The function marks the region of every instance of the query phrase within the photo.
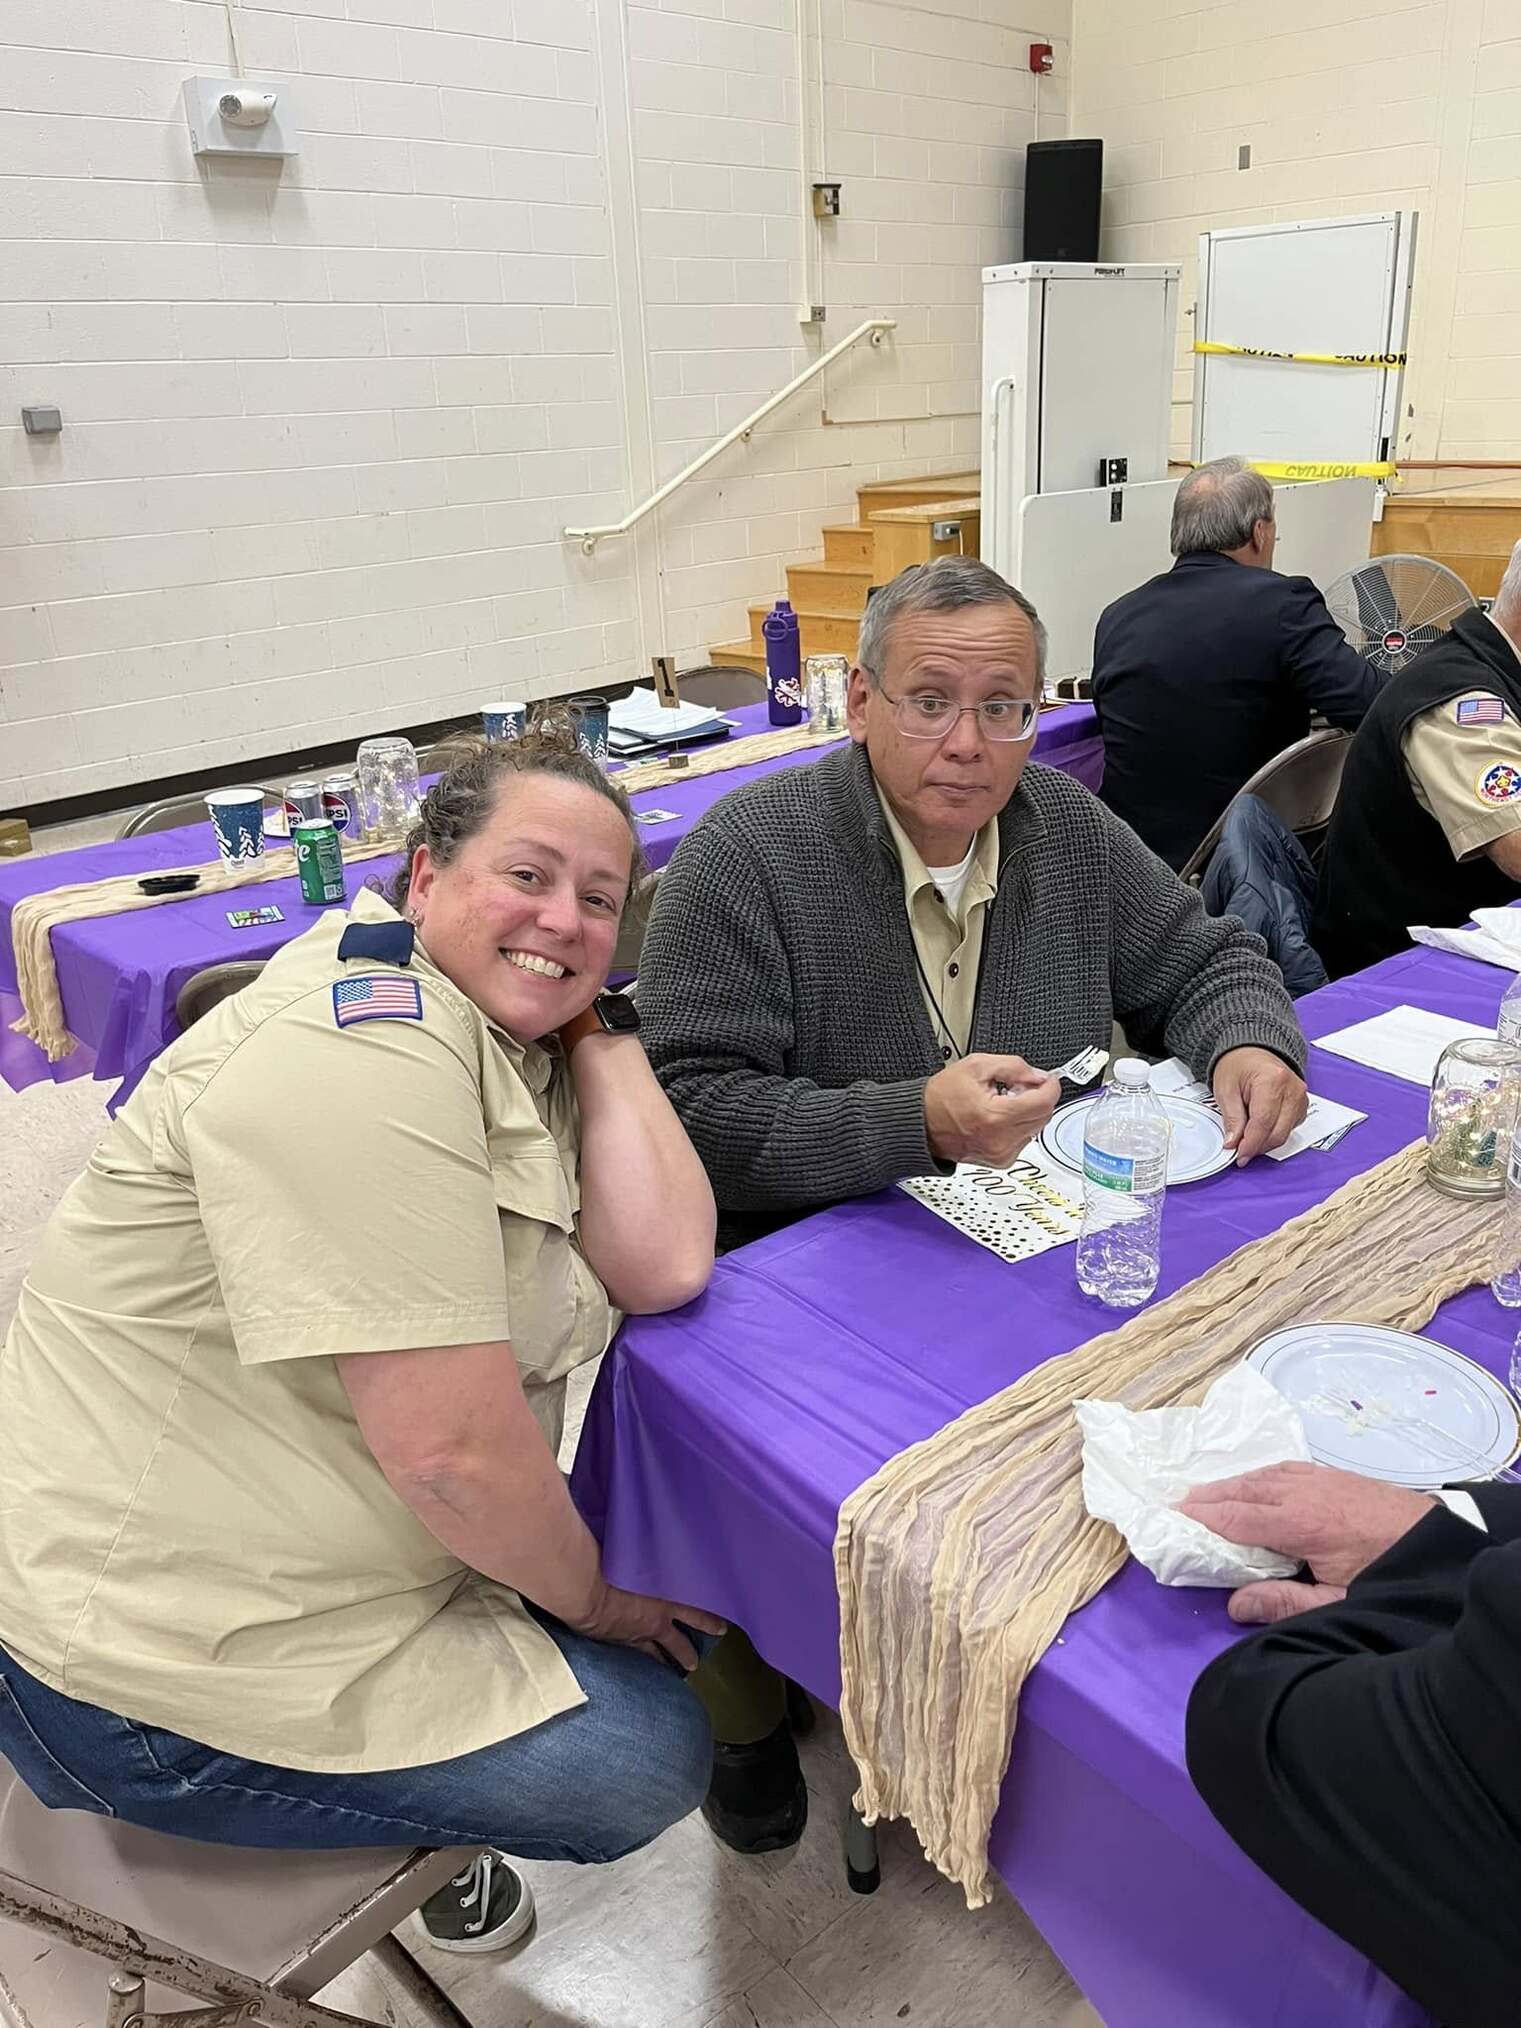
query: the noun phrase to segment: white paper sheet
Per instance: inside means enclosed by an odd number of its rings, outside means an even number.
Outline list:
[[[1444,1047],[1463,1036],[1494,1036],[1495,1027],[1456,1019],[1407,1005],[1400,1006],[1317,1039],[1312,1046],[1418,1084],[1429,1085]]]
[[[1365,1113],[1311,1094],[1306,1118],[1293,1131],[1281,1147],[1268,1151],[1270,1159],[1279,1161],[1309,1150],[1334,1145],[1346,1131],[1365,1120]]]
[[[1270,1151],[1270,1158],[1279,1161],[1310,1150],[1336,1144],[1346,1131],[1365,1120],[1366,1114],[1311,1094],[1306,1118],[1279,1149]],[[1161,1093],[1212,1103],[1212,1096],[1207,1086],[1193,1078],[1191,1070],[1181,1059],[1171,1058],[1151,1067],[1152,1088]]]
[[[609,710],[609,728],[661,739],[677,738],[718,725],[723,715],[711,707],[683,702],[674,709],[663,706],[653,688],[636,686],[627,696],[613,700]]]

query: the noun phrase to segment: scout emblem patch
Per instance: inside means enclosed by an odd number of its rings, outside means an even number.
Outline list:
[[[1503,723],[1507,715],[1507,708],[1503,700],[1497,697],[1485,696],[1458,700],[1455,709],[1455,722],[1460,725],[1493,725]]]
[[[421,1020],[423,1016],[421,989],[417,980],[386,975],[372,975],[335,981],[332,987],[334,1018],[340,1028],[370,1020],[391,1019]]]
[[[1521,798],[1521,770],[1509,763],[1495,763],[1480,773],[1476,783],[1476,793],[1481,802],[1498,805],[1506,804]]]

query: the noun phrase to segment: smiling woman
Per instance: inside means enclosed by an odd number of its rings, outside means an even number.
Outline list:
[[[366,889],[279,952],[253,984],[212,1010],[159,1057],[56,1212],[27,1279],[0,1367],[7,1523],[0,1531],[0,1750],[43,1800],[218,1843],[312,1847],[425,1843],[494,1847],[423,1909],[435,1943],[474,1951],[512,1942],[532,1920],[532,1899],[500,1852],[605,1861],[644,1843],[702,1799],[712,1759],[706,1719],[679,1676],[719,1624],[706,1612],[610,1587],[555,1462],[566,1374],[602,1352],[619,1310],[658,1311],[694,1297],[712,1269],[714,1208],[704,1172],[605,983],[639,851],[624,797],[553,730],[506,747],[465,746],[426,799],[395,900]]]

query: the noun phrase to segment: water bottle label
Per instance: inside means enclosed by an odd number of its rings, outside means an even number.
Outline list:
[[[1518,1136],[1512,1147],[1508,1170],[1508,1181],[1512,1191],[1521,1192],[1521,1136]]]
[[[1138,1158],[1097,1149],[1085,1141],[1083,1148],[1083,1173],[1086,1181],[1122,1194],[1150,1193],[1163,1188],[1166,1176],[1165,1155],[1145,1156]]]
[[[1133,1192],[1136,1186],[1136,1163],[1134,1158],[1111,1153],[1097,1149],[1085,1141],[1083,1148],[1083,1171],[1085,1180],[1109,1189],[1128,1194]]]

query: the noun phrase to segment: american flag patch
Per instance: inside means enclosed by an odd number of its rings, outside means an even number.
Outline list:
[[[1503,723],[1507,715],[1507,708],[1503,700],[1497,697],[1484,696],[1462,699],[1457,703],[1455,712],[1456,722],[1460,725],[1493,725]]]
[[[420,985],[413,979],[387,974],[382,974],[335,981],[332,988],[334,1019],[340,1029],[364,1021],[383,1019],[423,1019]]]

